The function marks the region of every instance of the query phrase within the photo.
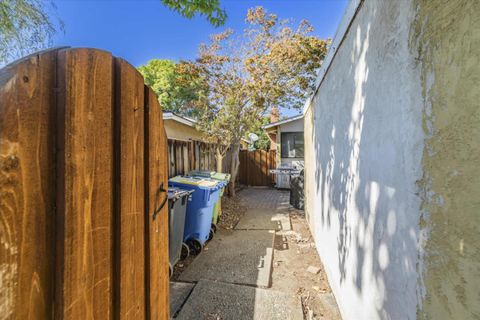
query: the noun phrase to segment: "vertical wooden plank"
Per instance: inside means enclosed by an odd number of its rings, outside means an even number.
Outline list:
[[[260,151],[260,155],[261,163],[260,163],[262,182],[262,186],[266,186],[267,184],[266,177],[267,179],[267,173],[266,175],[267,169],[266,171],[267,164],[266,157],[267,155],[265,150],[258,150]]]
[[[172,168],[173,176],[175,176],[177,175],[177,171],[176,150],[177,152],[175,145],[175,140],[172,140],[172,151],[171,155],[172,159]]]
[[[175,140],[171,140],[172,144],[171,145],[171,151],[170,155],[171,159],[172,172],[172,176],[175,176],[176,174],[175,155]]]
[[[182,165],[181,160],[181,149],[180,149],[178,141],[175,141],[175,157],[176,175],[182,174],[181,173],[181,169]]]
[[[195,170],[195,162],[194,145],[194,141],[189,141],[188,145],[189,159],[189,169],[191,170]]]
[[[189,153],[189,143],[187,142],[185,142],[183,148],[183,152],[184,170],[184,174],[186,174],[191,170],[190,167],[190,163],[189,158],[190,160]]]
[[[164,205],[160,212],[156,212],[157,208],[159,208],[167,194],[160,190],[162,186],[166,190],[168,185],[167,162],[168,157],[167,152],[167,138],[165,133],[161,108],[155,94],[151,89],[147,88],[145,92],[148,106],[148,112],[146,112],[145,123],[146,132],[145,157],[146,164],[145,173],[146,200],[145,205],[146,238],[147,246],[146,255],[148,258],[146,283],[147,291],[147,319],[169,319],[169,295],[168,240],[168,205]],[[152,217],[155,212],[155,218]]]
[[[254,150],[252,153],[252,184],[253,186],[257,186],[257,176],[258,172],[257,163],[257,154]]]
[[[253,157],[252,156],[253,163],[253,167],[252,165],[253,170],[252,175],[253,180],[252,184],[255,186],[257,186],[258,169],[257,160],[257,152],[253,151],[252,153]]]
[[[177,141],[175,141],[175,145],[176,151],[175,153],[176,157],[175,161],[176,171],[176,175],[181,175],[182,173],[182,163],[181,158],[182,160],[181,153],[181,144]]]
[[[204,161],[205,165],[204,170],[209,170],[210,167],[209,154],[208,144],[205,143],[204,146],[204,153],[203,151]]]
[[[251,170],[252,184],[252,185],[256,186],[257,174],[256,159],[256,155],[257,155],[255,151],[254,151],[250,153],[252,154]]]
[[[197,143],[196,141],[195,146],[196,163],[195,168],[196,170],[200,170],[201,168],[201,159],[200,146],[198,141]]]
[[[244,178],[244,185],[248,186],[248,154],[249,153],[245,152],[244,157],[244,161],[245,165],[244,169],[245,171],[244,176],[243,180]]]
[[[55,315],[59,318],[73,319],[110,318],[112,314],[112,218],[113,212],[112,201],[113,165],[112,82],[112,58],[110,53],[89,49],[68,49],[59,51],[57,70],[59,86],[57,105],[58,124],[59,128],[57,143],[58,151],[57,186],[57,281]]]
[[[258,185],[261,186],[263,185],[263,176],[262,159],[262,150],[257,150],[258,158],[257,163],[258,175],[257,173],[258,181]]]
[[[178,145],[178,156],[179,170],[179,174],[183,175],[184,171],[183,150],[183,142],[179,142]]]
[[[176,171],[176,175],[181,175],[183,172],[183,161],[181,143],[180,143],[177,141],[175,141],[176,150],[175,155],[176,155],[175,159]]]
[[[173,141],[174,155],[174,168],[175,166],[174,174],[175,176],[179,174],[179,167],[180,165],[178,161],[178,145],[176,140]]]
[[[7,319],[46,319],[51,317],[53,294],[53,258],[54,190],[54,105],[55,69],[56,51],[50,51],[30,56],[0,70],[0,267],[1,286],[0,293],[0,317]]]
[[[255,168],[254,167],[254,152],[250,152],[248,153],[249,157],[249,177],[248,175],[249,181],[249,185],[254,185],[253,176],[253,172]]]
[[[242,184],[247,185],[247,164],[248,166],[247,162],[246,151],[242,151],[241,154],[242,155],[241,159],[240,159],[243,170],[242,169],[241,180]],[[243,166],[242,164],[243,161]]]
[[[185,149],[186,143],[182,141],[181,144],[181,156],[182,170],[182,174],[185,174],[187,170],[188,162],[186,160],[186,151]]]
[[[239,162],[240,162],[238,175],[240,183],[243,184],[244,184],[243,178],[245,174],[245,165],[243,157],[244,153],[244,152],[242,149],[239,153]]]
[[[184,175],[185,173],[186,167],[185,169],[186,162],[185,164],[184,150],[184,146],[185,144],[182,140],[179,145],[179,157],[181,165],[181,174]]]
[[[207,166],[206,169],[209,170],[210,170],[211,166],[210,149],[210,145],[208,144],[207,143],[205,147],[206,151],[206,154],[205,152]]]
[[[175,176],[176,174],[175,156],[175,141],[173,140],[171,140],[172,144],[171,145],[171,156],[170,154],[171,162],[172,172],[172,176]]]
[[[145,318],[144,255],[144,130],[144,80],[138,71],[124,60],[115,58],[115,84],[116,103],[115,108],[119,139],[116,152],[119,152],[119,169],[116,173],[119,177],[117,199],[119,205],[117,215],[117,239],[116,255],[118,259],[116,303],[117,311],[116,317],[120,319],[141,319]]]
[[[198,147],[199,163],[199,170],[203,170],[204,168],[204,158],[203,147],[203,143],[200,143]]]

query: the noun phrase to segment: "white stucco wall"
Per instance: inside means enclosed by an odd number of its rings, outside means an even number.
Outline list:
[[[410,26],[415,16],[414,6],[408,1],[367,0],[360,8],[312,102],[305,116],[306,213],[315,238],[317,249],[326,269],[329,281],[344,319],[415,319],[419,299],[417,293],[420,233],[419,228],[421,203],[416,182],[422,178],[421,164],[424,142],[422,123],[422,95],[420,70],[416,66],[414,53],[409,47]]]

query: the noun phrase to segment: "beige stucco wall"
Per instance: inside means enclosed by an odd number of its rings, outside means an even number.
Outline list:
[[[304,207],[305,215],[313,237],[316,239],[315,216],[315,202],[317,201],[315,184],[316,178],[313,176],[309,176],[309,173],[314,172],[315,159],[314,152],[315,149],[313,136],[314,130],[313,108],[308,108],[304,115],[304,141],[305,145],[304,154],[304,184],[305,188]]]
[[[422,192],[422,226],[428,235],[425,250],[422,284],[424,288],[423,304],[419,309],[419,317],[425,319],[480,319],[480,1],[465,0],[445,1],[415,0],[417,15],[411,30],[411,46],[421,69],[421,84],[423,96],[423,128],[427,137],[422,159],[423,177],[419,182]]]
[[[480,319],[480,14],[480,1],[460,0],[451,1],[413,0],[397,1],[365,0],[356,15],[325,77],[305,114],[306,213],[321,258],[344,319]]]
[[[183,141],[194,140],[202,140],[202,134],[195,128],[171,119],[165,119],[164,124],[165,128],[168,139],[185,140]]]

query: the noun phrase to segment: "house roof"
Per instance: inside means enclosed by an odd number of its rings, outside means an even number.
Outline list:
[[[166,120],[173,120],[181,123],[191,127],[194,127],[196,123],[196,120],[183,116],[176,114],[172,112],[164,112],[163,115],[163,119]]]
[[[266,129],[281,125],[297,120],[298,120],[304,117],[303,113],[298,115],[294,116],[283,120],[272,123],[262,126],[263,129]]]

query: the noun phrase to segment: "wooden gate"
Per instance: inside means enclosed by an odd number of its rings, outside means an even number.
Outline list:
[[[160,107],[153,91],[144,85],[143,78],[133,66],[107,52],[91,49],[72,49],[64,48],[39,53],[23,59],[0,70],[0,284],[0,313],[4,318],[29,319],[168,319],[168,215],[166,206],[161,209],[168,177],[167,160],[167,143]]]
[[[274,176],[269,171],[276,168],[276,151],[274,150],[267,151],[263,150],[257,150],[253,151],[241,150],[239,156],[240,163],[239,174],[240,183],[249,186],[266,186],[270,187],[274,185]]]

